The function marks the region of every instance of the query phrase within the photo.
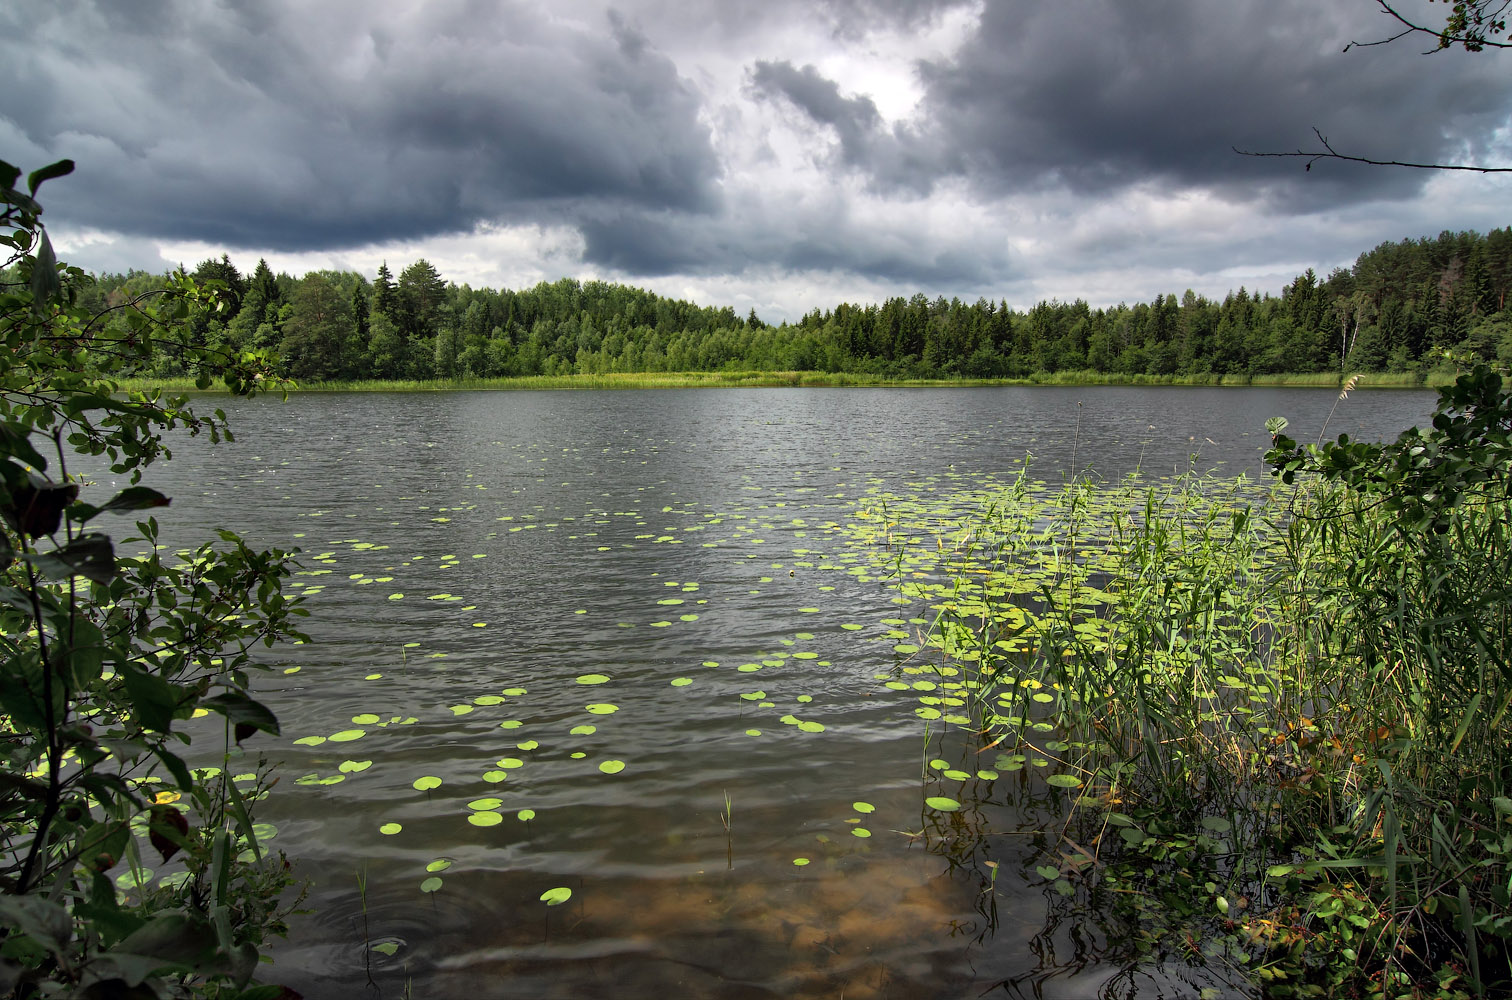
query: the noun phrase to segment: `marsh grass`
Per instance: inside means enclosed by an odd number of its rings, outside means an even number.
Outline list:
[[[1009,762],[1043,762],[1026,784],[1063,796],[1063,834],[1095,862],[1067,864],[1074,851],[1052,843],[1046,853],[1087,905],[1125,915],[1124,927],[1146,953],[1233,966],[1269,995],[1457,996],[1512,983],[1506,948],[1512,925],[1508,894],[1512,840],[1509,631],[1512,536],[1507,499],[1491,490],[1464,499],[1443,534],[1411,533],[1370,496],[1319,483],[1296,488],[1191,477],[1170,483],[1071,484],[1048,494],[1021,481],[983,507],[955,564],[956,582],[931,639],[942,657],[975,673],[978,723]]]
[[[1054,385],[1061,386],[1138,385],[1243,386],[1248,385],[1340,387],[1342,377],[1337,373],[1250,375],[1191,374],[1185,375],[1134,375],[1089,371],[1037,372],[1018,379],[905,379],[858,373],[810,371],[645,372],[526,376],[505,378],[466,378],[446,380],[384,380],[306,381],[285,386],[291,392],[428,392],[498,390],[625,389],[717,387],[957,387],[1000,385]],[[123,390],[163,389],[172,392],[198,392],[192,380],[165,378],[123,380]],[[1418,374],[1370,375],[1367,388],[1420,388],[1424,382]]]

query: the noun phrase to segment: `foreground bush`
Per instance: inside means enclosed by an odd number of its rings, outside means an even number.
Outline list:
[[[259,388],[268,359],[251,352],[234,358],[202,346],[200,315],[217,307],[216,294],[181,276],[165,291],[122,300],[96,316],[74,305],[86,276],[56,261],[35,196],[40,185],[73,169],[66,160],[31,174],[23,193],[18,169],[0,161],[0,241],[11,251],[0,278],[0,711],[0,994],[18,996],[148,997],[188,993],[248,999],[280,996],[283,988],[249,986],[265,935],[283,930],[279,897],[291,881],[282,858],[269,858],[259,845],[249,810],[263,786],[255,777],[245,790],[222,768],[192,769],[184,757],[183,721],[216,713],[225,721],[218,760],[229,764],[235,744],[278,730],[276,718],[249,693],[253,648],[299,635],[292,623],[302,612],[279,588],[290,571],[288,553],[254,551],[231,532],[178,558],[159,554],[156,512],[171,500],[142,484],[97,496],[69,462],[129,475],[135,485],[144,467],[171,456],[167,431],[229,435],[222,413],[201,416],[180,400],[139,392],[119,394],[117,380],[137,374],[165,353],[176,357],[207,387],[214,376],[244,395]],[[144,555],[124,556],[105,529],[125,517]],[[147,865],[171,865],[178,871],[156,879]]]

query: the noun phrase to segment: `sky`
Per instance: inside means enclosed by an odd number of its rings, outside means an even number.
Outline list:
[[[617,281],[779,322],[839,304],[913,295],[1000,299],[1021,310],[1051,298],[1108,306],[1191,289],[1217,299],[1241,286],[1274,294],[1309,266],[1324,275],[1382,242],[1512,225],[1512,177],[1241,156],[1238,152],[1316,148],[1315,127],[1341,152],[1379,159],[1512,165],[1512,53],[1425,52],[1430,38],[1349,48],[1396,33],[1375,0],[617,0],[52,0],[0,5],[0,157],[28,171],[67,156],[78,170],[42,189],[45,218],[61,258],[93,271],[162,270],[226,253],[246,273],[263,257],[277,271],[401,269],[424,256],[450,281],[500,289],[568,277]],[[1441,23],[1445,5],[1409,0],[1401,8]]]

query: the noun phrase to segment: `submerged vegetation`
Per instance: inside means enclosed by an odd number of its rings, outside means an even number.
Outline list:
[[[995,750],[994,773],[1017,774],[1019,795],[1059,797],[1060,819],[1047,818],[1039,868],[1062,913],[1104,934],[1105,960],[1134,968],[1153,960],[1224,970],[1273,996],[1415,997],[1502,994],[1511,986],[1512,744],[1505,722],[1512,696],[1508,656],[1512,528],[1509,487],[1512,398],[1495,374],[1481,368],[1442,392],[1431,430],[1405,432],[1394,445],[1296,446],[1274,421],[1271,460],[1286,482],[1272,486],[1194,478],[1172,485],[1070,483],[1058,494],[1031,489],[1026,481],[985,500],[978,516],[942,520],[898,497],[872,511],[903,596],[929,600],[938,615],[927,639],[933,662],[909,669],[939,675],[958,697],[924,696],[916,714],[976,734],[978,755]],[[925,802],[949,811],[971,774],[940,763],[942,792]]]

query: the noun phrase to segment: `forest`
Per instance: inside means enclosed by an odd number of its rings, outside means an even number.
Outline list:
[[[307,382],[380,379],[416,380],[671,371],[814,371],[860,373],[887,378],[1015,378],[1079,372],[1118,376],[1250,376],[1276,373],[1361,372],[1426,373],[1476,361],[1512,363],[1512,318],[1505,305],[1512,274],[1512,226],[1484,234],[1469,231],[1382,244],[1321,279],[1311,268],[1276,294],[1238,289],[1217,302],[1198,294],[1157,294],[1152,302],[1093,309],[1084,300],[1041,302],[1024,312],[1001,301],[896,296],[878,305],[845,303],[806,314],[795,324],[767,325],[753,310],[742,320],[733,309],[702,306],[621,284],[567,278],[522,290],[476,288],[449,282],[425,259],[416,260],[395,278],[385,263],[373,282],[354,272],[314,271],[299,278],[273,273],[264,260],[245,276],[226,255],[199,263],[192,276],[223,283],[227,307],[195,331],[206,348],[275,350],[290,377]],[[165,284],[169,277],[136,271],[102,276],[81,292],[82,304],[99,311]],[[165,355],[155,376],[178,375]]]

